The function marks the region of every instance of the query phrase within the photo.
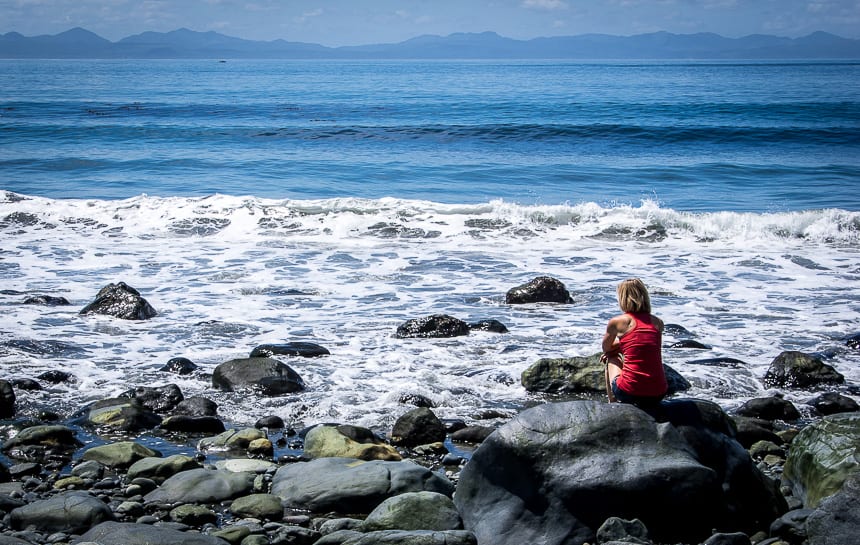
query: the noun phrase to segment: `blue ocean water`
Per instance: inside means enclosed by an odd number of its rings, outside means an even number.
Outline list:
[[[75,381],[18,396],[19,412],[26,415],[47,406],[66,415],[86,403],[142,385],[178,384],[185,394],[212,397],[224,417],[241,425],[275,413],[294,425],[339,421],[385,430],[408,408],[400,399],[418,393],[431,399],[439,416],[481,422],[501,420],[543,397],[523,391],[519,374],[541,358],[591,355],[599,350],[606,321],[618,311],[614,286],[625,277],[641,276],[651,290],[656,314],[707,349],[677,348],[678,334],[667,335],[663,359],[691,381],[690,395],[714,400],[728,409],[770,391],[761,379],[773,359],[784,349],[818,354],[847,378],[841,391],[860,400],[860,353],[844,339],[860,330],[860,76],[860,63],[328,61],[176,61],[0,61],[0,365],[6,378],[32,378],[47,370],[68,370]],[[308,390],[279,398],[215,391],[207,377],[222,362],[247,355],[257,344],[312,341],[329,348],[331,357],[288,361],[305,380]],[[77,315],[104,285],[120,280],[136,288],[160,313],[144,323]],[[475,332],[455,339],[397,340],[394,330],[406,320],[441,312],[469,322],[497,318],[510,333]],[[566,283],[573,305],[506,305],[505,291],[544,274]],[[202,372],[182,378],[159,371],[168,359],[181,356],[194,360]],[[71,305],[54,307],[21,304],[28,296],[65,296]],[[780,393],[803,408],[814,392],[793,390]]]
[[[652,63],[304,61],[194,61],[0,61],[0,187],[19,193],[56,198],[126,198],[144,194],[161,196],[248,195],[269,198],[391,197],[471,204],[498,199],[523,204],[638,204],[643,198],[683,211],[772,211],[832,208],[860,211],[860,101],[856,92],[860,76],[859,63]]]

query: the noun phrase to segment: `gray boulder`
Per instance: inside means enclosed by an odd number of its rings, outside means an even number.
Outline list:
[[[48,499],[36,501],[12,510],[10,514],[10,525],[13,529],[20,530],[31,526],[43,532],[57,532],[62,531],[74,533],[81,533],[102,522],[113,520],[113,515],[109,507],[102,501],[86,492],[80,491],[72,491],[58,494]]]
[[[194,532],[185,532],[166,527],[162,527],[145,524],[130,523],[105,522],[94,527],[73,542],[81,545],[93,543],[100,545],[151,545],[155,544],[162,545],[230,545],[228,542],[219,538]]]
[[[341,530],[327,535],[316,541],[313,545],[478,545],[475,536],[470,532],[460,530],[442,531],[415,531],[389,530],[364,533],[350,530]]]
[[[811,388],[844,383],[844,376],[839,373],[832,367],[823,363],[819,358],[797,351],[784,351],[774,359],[763,378],[763,382],[766,387]]]
[[[454,500],[467,528],[475,533],[479,542],[500,545],[531,543],[575,545],[594,541],[596,529],[610,516],[642,520],[656,542],[699,542],[711,535],[713,530],[762,530],[787,507],[774,482],[758,471],[744,448],[734,439],[731,421],[716,404],[695,400],[664,402],[651,416],[631,405],[581,401],[547,404],[524,411],[485,440],[462,471]]]
[[[454,484],[443,476],[415,463],[404,461],[358,461],[353,458],[322,458],[311,461],[295,463],[281,467],[273,478],[271,492],[282,498],[286,506],[304,509],[317,513],[323,513],[331,511],[342,513],[368,513],[387,498],[407,492],[432,491],[450,496],[454,490]]]
[[[254,475],[246,473],[236,473],[222,470],[192,469],[175,474],[167,479],[155,490],[147,494],[143,499],[148,503],[216,503],[247,494],[252,490],[253,486]]]
[[[847,478],[839,492],[823,500],[819,505],[809,516],[806,521],[807,545],[844,545],[858,542],[858,531],[860,527],[860,473],[855,473]]]
[[[290,367],[276,359],[260,357],[230,360],[219,365],[215,369],[212,376],[212,387],[225,391],[235,391],[250,388],[258,390],[264,395],[271,396],[276,396],[303,390],[305,386],[303,379]]]
[[[741,416],[766,420],[774,420],[793,421],[800,418],[800,414],[795,406],[789,401],[777,396],[755,398],[747,401],[737,408],[735,412]]]
[[[183,471],[194,469],[198,469],[202,467],[196,459],[186,455],[177,454],[169,456],[165,458],[157,457],[145,457],[136,461],[128,468],[127,475],[128,482],[138,478],[147,478],[157,483],[161,483],[174,475]]]
[[[562,282],[554,278],[546,276],[541,276],[535,278],[527,283],[511,288],[506,294],[506,304],[523,304],[544,302],[553,303],[572,303],[573,301],[568,290]]]
[[[786,485],[792,488],[794,497],[800,498],[806,508],[815,508],[826,497],[838,492],[850,475],[860,473],[860,413],[840,413],[824,417],[802,429],[792,442],[784,468],[782,478]]]
[[[329,350],[315,343],[307,342],[290,342],[282,344],[265,344],[255,347],[250,354],[250,358],[261,357],[270,357],[276,355],[281,355],[299,357],[318,357],[331,354]]]
[[[423,491],[399,494],[383,501],[368,515],[361,527],[362,531],[397,530],[430,530],[441,531],[462,529],[462,522],[455,506],[450,497],[434,492]]]
[[[392,444],[409,447],[444,441],[446,436],[446,428],[436,415],[428,408],[420,407],[411,410],[399,417],[394,424],[391,434]]]
[[[397,327],[396,334],[396,338],[445,338],[468,335],[470,331],[469,325],[465,322],[457,318],[443,314],[435,314],[426,317],[411,319]]]
[[[157,315],[157,311],[142,297],[138,291],[122,282],[103,287],[98,293],[94,301],[85,306],[79,313],[80,315],[96,314],[112,316],[117,318],[131,320],[144,320],[149,319]]]

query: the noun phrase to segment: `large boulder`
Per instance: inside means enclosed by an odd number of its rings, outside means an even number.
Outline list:
[[[731,421],[716,404],[694,400],[664,402],[652,416],[631,405],[581,401],[547,404],[524,411],[487,438],[461,472],[455,500],[466,529],[475,532],[478,542],[505,545],[528,543],[576,545],[594,541],[596,530],[611,516],[642,520],[656,542],[701,542],[712,534],[713,529],[753,532],[766,527],[787,507],[774,482],[763,475],[753,464],[746,450],[734,439]]]
[[[276,396],[303,390],[305,386],[304,381],[294,369],[275,359],[266,357],[255,357],[253,358],[235,359],[222,363],[215,368],[212,377],[213,387],[225,391],[235,391],[249,388],[259,390],[263,395]]]
[[[284,500],[286,506],[304,509],[317,513],[325,513],[331,511],[342,513],[369,513],[385,499],[406,492],[428,491],[441,493],[450,496],[454,490],[454,484],[443,476],[417,464],[406,461],[360,461],[353,458],[321,458],[312,461],[295,463],[281,467],[276,473],[272,482],[271,493],[278,495]]]
[[[823,363],[819,358],[797,351],[785,351],[778,355],[772,362],[763,378],[764,385],[769,388],[779,387],[792,388],[811,388],[844,383],[844,376],[839,373],[832,367]]]
[[[252,490],[253,486],[254,475],[249,473],[238,473],[222,470],[211,470],[210,469],[191,469],[177,473],[168,478],[156,489],[145,496],[144,500],[148,503],[215,503],[246,495]]]
[[[102,501],[86,492],[80,491],[73,491],[58,494],[48,499],[37,501],[17,508],[11,511],[9,520],[11,528],[21,530],[32,526],[41,531],[50,532],[64,531],[75,533],[81,533],[102,522],[113,520],[113,514],[109,507]]]
[[[313,427],[305,436],[303,456],[311,459],[333,457],[339,457],[354,458],[367,461],[372,460],[379,460],[398,461],[402,459],[399,453],[391,446],[387,444],[369,429],[350,425],[321,425]]]
[[[854,473],[844,483],[839,492],[824,499],[806,520],[807,540],[807,545],[842,545],[852,543],[857,543],[860,526],[860,473]]]
[[[809,400],[806,404],[812,407],[821,415],[827,415],[848,412],[860,412],[860,405],[852,398],[842,395],[837,392],[824,392]]]
[[[135,523],[104,522],[92,528],[80,537],[75,543],[85,544],[112,545],[116,544],[129,545],[229,545],[228,542],[219,538],[194,532],[186,532],[167,527]]]
[[[457,318],[443,314],[435,314],[426,317],[411,319],[397,327],[396,334],[396,338],[445,338],[459,336],[468,335],[470,331],[469,325],[465,322]]]
[[[526,391],[533,392],[568,394],[575,393],[591,394],[596,393],[604,394],[606,390],[604,365],[600,360],[601,353],[585,357],[553,358],[542,358],[521,373],[521,382]],[[666,376],[668,385],[668,396],[692,388],[687,380],[671,367],[664,364],[664,372]]]
[[[144,320],[157,316],[157,311],[142,297],[138,291],[123,282],[110,284],[102,288],[98,293],[94,301],[85,306],[79,313],[80,315],[97,314],[106,315],[129,320]]]
[[[860,473],[860,413],[839,413],[827,416],[805,427],[793,440],[782,476],[783,481],[792,488],[794,496],[800,499],[806,508],[815,508],[824,498],[837,492],[850,475]]]
[[[526,283],[510,289],[506,294],[506,304],[523,304],[544,302],[553,303],[572,303],[573,301],[568,290],[562,282],[554,278],[546,276],[540,276]]]

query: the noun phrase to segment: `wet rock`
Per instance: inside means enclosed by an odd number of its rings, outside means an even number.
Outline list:
[[[60,448],[64,450],[73,450],[83,445],[76,438],[76,431],[66,426],[58,425],[38,425],[23,429],[3,444],[3,450],[8,451],[26,445],[43,446],[55,448]]]
[[[40,295],[27,297],[22,304],[29,305],[59,306],[67,306],[71,303],[64,297],[60,296]]]
[[[435,408],[435,403],[430,398],[421,394],[413,393],[404,393],[398,399],[398,403],[402,404],[411,405],[418,407]]]
[[[387,530],[364,533],[350,530],[342,530],[325,536],[313,544],[316,545],[476,545],[477,541],[471,532],[460,530],[441,531],[419,530],[408,531],[404,530]]]
[[[128,468],[138,461],[145,458],[162,456],[159,452],[132,441],[124,441],[100,446],[93,447],[87,450],[82,454],[81,459],[85,461],[95,461],[105,466],[113,468]]]
[[[16,398],[12,384],[8,381],[4,380],[0,380],[0,419],[11,418],[15,413],[15,406]]]
[[[386,498],[407,492],[431,491],[451,496],[455,487],[448,479],[429,469],[408,461],[358,461],[353,458],[321,458],[307,462],[299,462],[280,467],[273,478],[271,492],[281,497],[286,506],[306,509],[315,513],[337,512],[342,513],[369,513]]]
[[[476,322],[469,323],[469,329],[503,334],[504,333],[508,333],[508,328],[502,323],[494,319],[487,319]]]
[[[167,417],[163,420],[160,426],[162,430],[192,434],[218,434],[226,430],[224,423],[218,417],[212,416],[199,416],[175,415]]]
[[[269,415],[261,418],[255,423],[254,427],[258,429],[264,429],[262,428],[273,429],[281,429],[285,428],[285,424],[282,418],[276,415]]]
[[[697,543],[711,535],[714,527],[743,531],[764,528],[787,507],[775,484],[758,470],[743,447],[733,438],[733,424],[716,404],[697,400],[680,400],[663,403],[653,417],[631,405],[581,401],[546,404],[524,411],[485,440],[460,473],[455,501],[466,529],[475,532],[478,541],[500,545],[531,543],[555,544],[593,542],[597,527],[610,516],[642,520],[655,541]]]
[[[160,368],[160,371],[167,372],[183,376],[193,374],[199,367],[189,359],[182,357],[176,357],[170,359],[164,366]]]
[[[93,314],[106,315],[121,319],[134,320],[144,320],[149,319],[157,315],[156,310],[142,297],[138,291],[122,282],[103,287],[98,293],[94,301],[85,306],[78,314],[84,315]]]
[[[165,413],[174,409],[178,404],[185,399],[179,387],[175,384],[168,384],[163,386],[155,387],[139,386],[118,396],[136,399],[146,408],[157,413]]]
[[[145,478],[153,481],[158,484],[178,473],[193,469],[198,469],[202,467],[195,459],[186,455],[179,454],[169,456],[165,458],[157,457],[142,457],[129,466],[127,473],[127,479],[130,481],[140,478]]]
[[[420,407],[409,411],[398,418],[393,427],[391,434],[392,444],[409,447],[425,444],[444,441],[446,434],[445,426],[429,408]]]
[[[362,531],[397,530],[432,530],[441,531],[462,529],[462,522],[451,498],[445,495],[434,492],[422,491],[402,494],[386,499],[375,508],[367,517],[361,527]]]
[[[198,396],[185,399],[174,408],[173,415],[200,416],[217,416],[217,404],[210,399]]]
[[[134,398],[111,398],[97,401],[82,411],[78,419],[84,425],[111,428],[123,431],[137,431],[154,428],[161,423],[162,418],[147,408],[138,400]]]
[[[826,415],[849,412],[856,412],[860,411],[860,405],[851,398],[840,394],[836,392],[825,392],[808,401],[807,405],[814,407],[817,412],[822,415]]]
[[[315,343],[309,342],[290,342],[282,344],[265,344],[255,347],[250,354],[249,358],[263,357],[267,358],[275,355],[279,355],[299,357],[319,357],[331,354],[329,350]]]
[[[329,457],[349,457],[364,460],[381,460],[398,461],[402,459],[399,453],[370,430],[366,428],[348,425],[319,425],[308,431],[305,437],[304,450],[304,455],[310,459]]]
[[[210,509],[201,505],[196,505],[184,504],[176,507],[169,512],[170,519],[175,522],[191,526],[202,526],[208,524],[215,524],[218,519],[218,515]]]
[[[81,536],[77,543],[81,545],[94,543],[100,544],[145,545],[231,545],[226,541],[217,537],[191,532],[185,532],[162,526],[156,526],[148,524],[105,522],[94,527]]]
[[[202,439],[198,442],[198,449],[202,452],[239,452],[246,451],[254,440],[265,439],[266,435],[260,430],[253,428],[245,428],[240,430],[230,429],[213,437],[209,437]]]
[[[396,338],[445,338],[468,335],[470,330],[468,324],[461,320],[448,315],[440,314],[436,314],[425,317],[409,320],[397,327],[396,334]]]
[[[736,438],[744,447],[748,449],[757,442],[762,441],[769,441],[778,444],[783,444],[783,439],[776,433],[772,422],[767,420],[738,416],[732,418],[736,428]]]
[[[13,387],[19,390],[32,391],[39,391],[43,389],[41,385],[36,380],[28,378],[17,378],[9,381]]]
[[[554,278],[546,276],[540,276],[524,284],[510,289],[506,294],[505,304],[524,304],[545,302],[550,303],[572,303],[573,300],[564,284],[560,281]]]
[[[80,491],[72,491],[58,494],[50,498],[33,502],[15,509],[10,514],[10,526],[17,530],[33,527],[40,531],[47,532],[65,531],[75,533],[81,533],[102,522],[113,520],[113,514],[107,505],[102,501],[86,492]]]
[[[304,381],[292,368],[277,360],[270,358],[254,357],[256,358],[236,359],[225,362],[217,366],[213,373],[212,380],[213,387],[225,391],[235,391],[250,388],[258,390],[265,396],[275,396],[300,391],[305,388]]]
[[[815,508],[826,497],[836,493],[851,475],[860,473],[860,413],[841,413],[827,416],[807,426],[797,435],[792,443],[782,476],[783,482],[791,488],[794,496],[801,499],[806,508]]]
[[[468,426],[450,434],[452,441],[475,444],[481,444],[496,428],[485,426]]]
[[[175,474],[168,478],[155,490],[147,494],[143,499],[148,503],[164,503],[168,504],[193,503],[216,503],[246,495],[252,491],[254,476],[247,473],[237,473],[220,470],[198,469],[191,469]]]
[[[280,497],[272,494],[254,494],[238,498],[231,503],[229,511],[238,517],[243,517],[254,518],[262,520],[268,520],[279,521],[283,519],[284,511]]]
[[[68,383],[72,383],[76,382],[76,378],[70,373],[57,370],[52,370],[43,373],[37,376],[38,379],[53,384]]]
[[[642,521],[636,519],[628,521],[617,517],[609,517],[598,529],[596,533],[597,543],[605,543],[614,541],[635,544],[650,545],[651,543],[647,529]]]
[[[813,388],[827,385],[840,384],[844,383],[844,376],[839,373],[832,367],[823,363],[819,358],[797,351],[787,351],[782,353],[773,360],[763,379],[763,383],[768,387],[807,388]]]
[[[688,349],[709,350],[713,349],[711,347],[700,342],[690,339],[684,339],[668,346],[668,348],[673,349]]]
[[[766,420],[774,420],[793,421],[800,418],[800,414],[796,408],[791,402],[780,397],[772,396],[771,397],[750,399],[734,411],[741,416]]]
[[[860,348],[860,332],[846,337],[845,341],[848,347],[857,349]]]

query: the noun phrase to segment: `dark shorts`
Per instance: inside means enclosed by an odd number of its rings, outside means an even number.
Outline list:
[[[659,404],[666,395],[654,396],[638,396],[630,394],[618,387],[616,383],[618,377],[616,377],[612,380],[611,389],[616,400],[622,403],[632,404],[641,408],[653,407]]]

